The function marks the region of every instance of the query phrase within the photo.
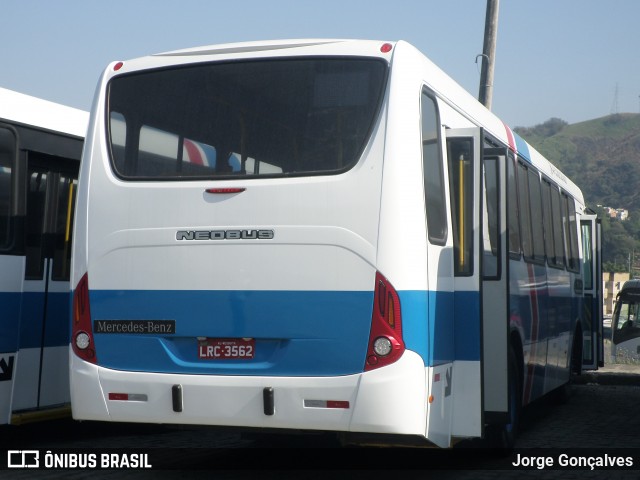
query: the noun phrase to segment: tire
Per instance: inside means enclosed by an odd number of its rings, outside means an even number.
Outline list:
[[[583,354],[582,349],[582,332],[581,328],[577,328],[574,334],[571,354],[570,361],[570,375],[572,380],[574,376],[580,376],[582,373],[582,358]]]
[[[560,404],[566,404],[574,392],[573,387],[575,377],[581,375],[582,371],[582,333],[580,329],[577,329],[574,335],[571,352],[569,359],[569,378],[567,382],[553,392],[552,392],[555,403]]]

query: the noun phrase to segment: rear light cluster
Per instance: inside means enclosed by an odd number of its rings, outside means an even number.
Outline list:
[[[401,357],[405,349],[405,345],[402,336],[402,324],[400,302],[397,292],[388,280],[377,271],[376,275],[371,329],[365,366],[365,372],[393,363]]]
[[[74,353],[83,360],[93,363],[97,361],[94,342],[91,325],[91,320],[89,300],[88,276],[85,274],[78,283],[74,292],[73,299],[73,311],[71,341]]]

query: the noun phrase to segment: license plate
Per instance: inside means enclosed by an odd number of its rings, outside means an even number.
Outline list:
[[[198,342],[198,359],[250,359],[254,358],[255,350],[255,339],[251,338],[231,338],[217,339],[209,338]]]

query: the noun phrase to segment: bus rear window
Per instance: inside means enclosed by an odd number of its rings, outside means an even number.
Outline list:
[[[113,168],[120,178],[140,180],[177,179],[245,178],[249,176],[268,176],[331,174],[345,171],[356,163],[365,146],[379,110],[387,73],[387,63],[374,59],[338,58],[294,59],[204,64],[125,75],[111,79],[108,92],[108,134]]]

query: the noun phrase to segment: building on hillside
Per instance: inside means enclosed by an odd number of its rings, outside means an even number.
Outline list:
[[[622,221],[628,220],[629,214],[628,210],[624,209],[616,209],[616,218]]]
[[[606,207],[599,205],[599,207],[602,207],[604,211],[609,217],[613,219],[617,219],[621,221],[626,221],[629,217],[629,213],[627,209],[619,208]]]

